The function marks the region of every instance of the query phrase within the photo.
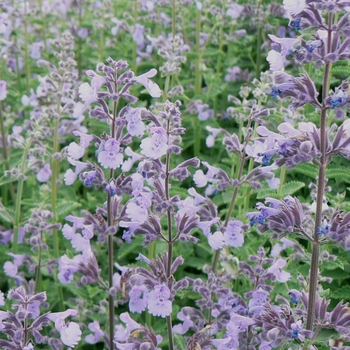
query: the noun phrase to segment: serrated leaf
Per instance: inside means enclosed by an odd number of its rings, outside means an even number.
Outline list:
[[[292,169],[293,171],[307,176],[313,179],[315,179],[316,178],[318,174],[318,170],[316,165],[309,163],[303,163]]]
[[[334,280],[339,280],[346,279],[349,277],[349,273],[348,272],[343,270],[344,269],[337,268],[333,270],[327,270],[323,271],[322,275],[325,277],[330,277]],[[350,290],[350,287],[349,288]]]
[[[5,222],[13,224],[14,222],[15,212],[12,210],[8,208],[1,208],[0,206],[0,218]]]
[[[305,186],[305,183],[303,182],[296,181],[292,181],[283,185],[281,194],[282,196],[283,197],[294,194],[296,192]]]
[[[57,213],[59,217],[67,215],[67,214],[71,213],[76,209],[80,208],[81,206],[81,204],[76,202],[66,201],[60,201],[57,206]]]
[[[263,199],[267,197],[276,197],[277,195],[277,191],[269,188],[260,190],[259,191],[257,194],[257,199]]]
[[[346,285],[332,291],[332,298],[335,299],[339,300],[346,299],[346,301],[349,297],[350,293],[350,286],[348,285]]]
[[[338,259],[334,261],[330,261],[324,262],[321,266],[321,268],[325,270],[333,270],[339,268],[344,270],[344,264]]]
[[[18,176],[12,176],[10,177],[6,176],[2,176],[0,179],[0,186],[1,186],[14,182],[18,180]]]
[[[350,182],[350,174],[348,170],[344,168],[330,168],[332,169],[327,169],[326,173],[326,177],[330,179],[332,178],[335,179],[340,179],[343,181]]]
[[[339,336],[339,333],[333,329],[324,329],[326,328],[322,329],[321,330],[318,334],[315,341],[316,343],[319,342],[328,342],[329,340],[330,339],[335,338]]]

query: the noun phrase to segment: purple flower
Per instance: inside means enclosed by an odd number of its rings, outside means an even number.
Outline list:
[[[40,182],[44,182],[48,181],[50,177],[52,174],[51,167],[50,169],[50,164],[46,163],[43,168],[40,169],[36,176],[37,180]]]
[[[277,259],[277,261],[269,268],[268,268],[267,272],[273,274],[278,282],[284,283],[291,279],[291,274],[288,272],[280,270],[286,265],[286,261],[283,259]]]
[[[182,335],[186,333],[190,328],[194,327],[194,323],[191,319],[191,314],[184,314],[183,311],[181,311],[177,314],[177,318],[183,322],[182,324],[178,324],[173,327],[174,334],[175,333],[180,334]]]
[[[129,133],[131,136],[140,137],[144,134],[145,128],[146,130],[145,125],[141,119],[141,114],[142,110],[146,110],[143,108],[133,108],[129,107],[128,109],[125,117],[127,122],[127,129]]]
[[[209,118],[213,118],[214,114],[214,110],[213,109],[209,109],[209,105],[207,104],[203,104],[202,101],[198,101],[196,104],[198,115],[198,117],[200,121],[204,121],[208,119]]]
[[[302,11],[303,11],[306,6],[306,1],[304,0],[283,0],[283,5],[288,16],[300,14],[299,13]]]
[[[135,41],[139,49],[140,49],[144,46],[145,42],[144,33],[144,26],[137,23],[135,27],[135,30],[133,34],[133,38]]]
[[[280,55],[282,54],[274,50],[270,50],[268,53],[266,60],[269,62],[271,72],[272,71],[278,71],[282,69],[283,69],[286,64],[286,60],[284,56]],[[273,97],[276,97],[274,94],[273,95]]]
[[[73,131],[73,135],[80,137],[80,143],[79,145],[75,142],[70,143],[69,147],[68,145],[68,154],[71,158],[76,160],[84,156],[85,151],[86,149],[94,138],[94,136],[92,135],[84,134],[78,131]]]
[[[79,91],[79,98],[83,100],[85,103],[84,107],[98,100],[97,91],[97,89],[91,86],[89,83],[86,82],[81,84],[78,91]]]
[[[148,92],[152,97],[156,98],[161,97],[162,93],[158,85],[149,79],[149,78],[153,77],[157,74],[157,70],[153,68],[148,72],[141,75],[135,78],[136,82],[137,82],[145,87]]]
[[[234,19],[238,19],[241,15],[244,9],[244,6],[234,3],[235,4],[230,4],[230,5],[226,12],[226,15],[232,17]]]
[[[47,315],[48,318],[55,323],[55,328],[60,332],[61,340],[64,344],[73,348],[78,343],[81,338],[82,333],[79,326],[76,322],[70,322],[66,325],[65,319],[70,316],[75,316],[78,312],[72,309],[69,309],[63,312],[53,313]]]
[[[155,316],[160,316],[164,318],[165,317],[170,315],[172,311],[172,302],[169,300],[170,296],[170,292],[169,288],[165,285],[156,285],[152,291],[150,291],[148,299],[148,309],[150,313],[151,314]]]
[[[281,251],[285,250],[285,249],[294,245],[295,244],[293,241],[289,240],[285,237],[280,240],[282,243],[282,245],[281,245],[278,243],[275,244],[272,248],[270,254],[272,257],[276,257],[280,255]]]
[[[126,172],[130,171],[135,162],[136,162],[142,159],[144,157],[133,151],[132,150],[130,147],[127,147],[124,152],[129,158],[126,160],[124,162],[121,167],[122,172]]]
[[[123,155],[120,151],[120,142],[114,139],[108,139],[104,144],[104,150],[99,152],[98,155],[98,160],[101,165],[105,168],[109,168],[114,169],[118,168],[122,163],[123,161]]]
[[[153,159],[157,159],[166,154],[168,149],[168,139],[165,128],[160,127],[153,127],[149,130],[153,136],[143,139],[140,146],[142,150],[141,153],[148,157]]]
[[[211,133],[206,139],[206,144],[208,148],[210,148],[214,146],[216,136],[223,131],[222,130],[221,128],[213,128],[209,126],[206,126],[206,130],[210,132]]]
[[[126,324],[126,328],[122,325],[117,325],[116,328],[117,329],[114,338],[116,341],[123,342],[127,341],[132,331],[142,328],[141,325],[134,321],[127,312],[120,314],[120,317],[119,317],[122,322]]]
[[[41,54],[40,51],[43,47],[43,43],[41,42],[34,42],[32,45],[30,55],[31,58],[35,59],[39,59],[41,58]]]
[[[86,169],[88,166],[88,164],[86,163],[75,160],[73,158],[69,157],[67,157],[67,159],[71,164],[76,166],[76,169],[74,173],[71,169],[69,169],[67,170],[64,176],[64,181],[66,185],[72,185],[75,181],[82,170]]]
[[[129,293],[129,310],[132,312],[136,312],[140,313],[144,311],[147,307],[148,301],[148,291],[146,286],[144,285],[137,285],[132,287]]]
[[[4,294],[1,290],[0,293],[0,306],[4,306],[5,305],[5,301]]]
[[[69,259],[65,253],[59,260],[59,270],[58,277],[59,281],[63,284],[67,284],[72,282],[74,277],[74,273],[78,271],[80,268],[80,264],[82,260],[82,255],[80,254],[73,257],[73,259]]]
[[[2,101],[6,99],[7,95],[7,85],[6,81],[2,80],[0,80],[0,101]]]
[[[104,337],[104,332],[100,329],[100,325],[97,320],[93,322],[89,323],[88,327],[90,331],[94,333],[95,334],[90,334],[85,337],[85,341],[90,344],[95,344],[100,341],[100,339]]]
[[[249,311],[253,313],[255,315],[260,313],[263,309],[263,307],[264,303],[268,301],[268,299],[269,293],[260,287],[258,290],[253,291],[252,296],[252,297],[249,301],[248,307],[249,305]]]
[[[243,224],[241,221],[237,220],[230,220],[225,230],[224,235],[225,244],[232,247],[240,247],[243,245],[244,241],[243,228],[242,229]]]

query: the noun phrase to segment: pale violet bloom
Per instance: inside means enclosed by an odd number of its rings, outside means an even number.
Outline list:
[[[90,334],[85,337],[85,342],[89,344],[95,344],[100,341],[100,339],[104,337],[104,332],[101,330],[100,325],[98,322],[99,321],[94,321],[90,323],[89,323],[88,327],[91,332],[93,332],[93,334]]]
[[[303,10],[305,9],[306,5],[306,1],[304,0],[283,0],[283,5],[287,15],[289,16],[298,14]]]
[[[63,312],[51,313],[46,316],[55,323],[55,327],[60,334],[61,340],[64,344],[73,348],[80,341],[82,333],[79,326],[76,322],[72,322],[66,323],[65,319],[70,316],[75,316],[78,312],[77,310],[69,309]]]
[[[238,19],[241,15],[244,9],[245,8],[241,5],[234,3],[235,4],[230,4],[230,5],[226,12],[226,15],[229,16],[234,19]]]
[[[145,108],[135,108],[129,107],[126,113],[125,120],[126,118],[127,124],[127,129],[130,135],[133,136],[138,137],[142,137],[146,128],[141,118],[141,114],[142,110],[145,110]]]
[[[268,53],[266,60],[269,62],[271,72],[272,71],[278,71],[283,69],[286,63],[286,61],[285,56],[284,56],[280,53],[274,50],[270,50]]]
[[[213,250],[217,250],[222,249],[225,244],[225,239],[223,234],[221,231],[217,231],[212,234],[209,234],[208,237],[208,242],[211,247]]]
[[[104,168],[109,169],[107,168],[114,169],[120,167],[123,162],[123,155],[120,151],[120,142],[114,139],[108,139],[104,144],[104,149],[98,153],[98,161]]]
[[[148,309],[150,313],[154,316],[159,316],[164,318],[170,315],[172,311],[172,303],[170,299],[171,294],[169,288],[165,285],[156,285],[153,290],[149,292],[148,297]]]
[[[276,276],[276,280],[279,282],[284,283],[290,279],[291,279],[291,274],[288,272],[281,270],[286,265],[286,261],[283,259],[277,259],[275,263],[269,268],[268,268],[267,272],[272,274]]]
[[[87,168],[89,164],[72,159],[74,158],[68,157],[67,157],[67,159],[69,162],[71,164],[75,166],[76,166],[76,171],[75,169],[74,173],[72,169],[68,169],[65,174],[64,177],[64,181],[66,185],[72,185],[76,180],[81,171]]]
[[[224,236],[225,244],[232,247],[240,247],[243,245],[244,241],[243,228],[242,229],[243,224],[241,221],[237,220],[229,220],[228,224],[224,233]]]
[[[127,341],[132,331],[142,328],[141,325],[134,321],[130,316],[128,312],[125,312],[120,314],[119,318],[125,325],[126,326],[121,325],[117,325],[114,339],[117,341],[117,345],[119,344],[118,341],[123,342]]]
[[[6,81],[2,80],[0,80],[0,101],[6,100],[5,99],[7,96],[7,85]]]
[[[97,101],[98,98],[97,93],[97,89],[91,86],[89,83],[85,82],[80,85],[78,90],[79,92],[79,98],[83,100],[85,102],[85,106]]]
[[[272,257],[276,257],[280,255],[281,251],[285,250],[285,249],[294,245],[295,244],[293,241],[289,240],[285,237],[280,240],[282,242],[282,246],[280,243],[276,243],[272,248],[270,254]]]
[[[206,141],[206,146],[209,148],[213,147],[215,142],[215,139],[218,134],[222,132],[222,129],[220,128],[215,128],[208,126],[206,126],[206,130],[210,132],[211,134],[207,136]]]
[[[79,159],[84,156],[86,148],[87,148],[94,137],[91,135],[82,133],[76,130],[72,132],[76,136],[80,137],[80,143],[79,145],[75,142],[70,143],[69,147],[68,145],[68,153],[69,157],[76,160]]]
[[[148,291],[146,286],[144,285],[134,285],[129,292],[129,309],[131,312],[135,312],[140,313],[146,310],[148,302]]]
[[[134,202],[130,202],[127,204],[126,211],[127,217],[132,221],[130,222],[138,223],[140,224],[147,220],[148,216],[148,209],[141,206]]]
[[[127,147],[124,152],[129,158],[126,160],[124,162],[121,167],[122,172],[126,172],[130,171],[135,162],[139,161],[140,160],[144,157],[135,152],[134,153],[130,147]]]
[[[157,70],[153,68],[148,72],[143,74],[135,78],[136,82],[137,82],[144,86],[148,92],[152,97],[156,98],[161,97],[162,93],[158,85],[149,79],[149,78],[153,77],[157,74]]]
[[[0,293],[0,306],[4,306],[5,304],[5,299],[4,294],[1,290]]]
[[[50,163],[49,165],[48,163],[44,165],[43,168],[40,169],[36,176],[37,180],[40,182],[44,182],[48,181],[52,174],[51,168],[50,167]]]
[[[142,150],[141,153],[150,158],[156,159],[166,154],[168,147],[168,139],[165,128],[159,127],[152,127],[150,130],[152,136],[147,138],[143,139],[140,146]]]

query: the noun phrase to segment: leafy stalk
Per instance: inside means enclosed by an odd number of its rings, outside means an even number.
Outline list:
[[[327,97],[330,77],[330,63],[327,61],[325,68],[323,83],[322,100],[322,106],[320,120],[320,138],[321,158],[319,167],[316,206],[316,215],[313,239],[312,244],[312,252],[310,272],[309,295],[309,300],[308,305],[306,327],[308,330],[312,330],[314,325],[315,307],[316,297],[318,282],[318,271],[319,263],[320,245],[318,229],[321,225],[322,215],[323,199],[325,191],[325,173],[328,159],[326,155],[326,143],[327,139],[326,130],[326,120],[328,107],[325,104],[325,98]],[[332,20],[332,13],[329,13],[328,18],[328,54],[331,50]]]
[[[114,255],[113,234],[109,234],[108,239],[108,279],[109,287],[110,289],[113,285]],[[110,294],[108,295],[109,315],[109,338],[110,340],[109,349],[112,350],[114,349],[114,345],[113,341],[114,337],[114,297]],[[114,224],[114,220],[112,208],[112,198],[109,192],[107,198],[107,216],[108,227],[110,227]],[[116,127],[116,121],[118,109],[118,101],[115,101],[113,105],[113,117],[110,129],[110,136],[114,139],[116,135],[115,131]],[[110,172],[109,179],[114,179],[114,169],[111,169]],[[115,79],[114,91],[115,89],[116,93],[118,88],[117,83],[117,76]]]
[[[173,245],[174,241],[172,237],[172,216],[169,208],[167,211],[167,216],[168,238],[167,242],[168,244],[168,251],[167,274],[167,278],[169,279],[171,275],[171,269],[173,253]],[[168,201],[170,197],[169,192],[169,180],[170,158],[170,153],[166,153],[166,165],[165,172],[166,176],[165,181],[165,196]],[[172,319],[171,314],[166,317],[168,335],[169,347],[170,350],[174,350],[174,341],[172,329]],[[167,133],[169,139],[170,132],[169,127],[170,129],[170,123],[168,120],[167,125]]]
[[[9,158],[7,147],[5,128],[5,123],[2,111],[2,104],[0,100],[0,124],[2,143],[2,155],[4,163],[4,167],[6,171],[10,170],[8,162]],[[9,183],[9,188],[11,196],[13,203],[15,203],[15,200],[16,196],[14,188],[13,183]],[[3,199],[5,205],[7,198],[7,191],[8,187],[7,186],[3,186],[3,190],[4,190],[2,199],[3,197]]]
[[[26,166],[28,154],[32,144],[32,139],[30,138],[26,141],[26,145],[22,156],[22,160],[19,172],[19,178],[17,186],[16,200],[15,205],[15,215],[14,230],[13,245],[12,252],[17,255],[18,252],[18,239],[20,222],[21,218],[21,214],[22,200],[24,184],[25,179],[24,174],[26,170]]]

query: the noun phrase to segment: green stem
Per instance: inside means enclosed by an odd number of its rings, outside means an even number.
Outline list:
[[[231,200],[227,215],[223,226],[227,227],[229,221],[230,221],[233,210],[236,203],[236,198],[237,200],[238,192],[240,187],[241,186],[237,185],[234,190]],[[237,178],[238,181],[240,181],[242,177],[245,161],[245,152],[243,152],[241,156],[241,160]],[[212,266],[212,272],[215,273],[217,266],[220,254],[220,250],[217,250],[215,254],[214,259]]]
[[[282,194],[283,186],[285,181],[286,175],[286,165],[284,164],[280,169],[280,185],[278,189],[278,195],[281,196]]]
[[[5,129],[5,123],[2,111],[2,104],[0,100],[0,123],[2,142],[2,152],[5,170],[10,170],[8,160],[9,159],[6,140],[7,140]],[[11,196],[13,203],[15,203],[16,194],[14,188],[13,183],[10,183],[8,188],[7,186],[3,186],[3,191],[4,189],[3,196],[3,201],[5,206],[7,199],[7,189],[9,188]]]
[[[169,279],[171,275],[171,269],[173,254],[173,245],[174,241],[172,235],[172,215],[170,211],[171,210],[167,210],[167,215],[168,237],[168,249],[167,274],[167,278]],[[168,201],[170,197],[169,188],[170,190],[169,181],[170,157],[170,153],[167,153],[166,155],[165,176],[166,174],[165,181],[165,196]],[[172,329],[172,315],[166,316],[169,347],[170,350],[174,350],[174,339]],[[167,128],[168,142],[169,144],[170,130],[170,122],[168,119],[167,124]]]
[[[220,24],[219,35],[219,51],[222,52],[223,46],[223,34],[224,32],[223,23]],[[216,71],[216,75],[220,77],[221,73],[222,65],[222,58],[221,53],[217,58],[217,64]],[[217,115],[218,111],[218,95],[215,95],[214,100],[214,117]],[[226,6],[226,1],[223,1],[222,5],[223,7],[224,10]]]
[[[12,250],[14,254],[18,254],[18,238],[19,228],[21,217],[21,209],[23,190],[24,184],[24,180],[20,177],[23,176],[25,172],[25,171],[28,154],[32,143],[32,139],[28,139],[22,156],[22,160],[19,172],[20,172],[20,176],[19,180],[18,180],[16,197],[15,208],[15,216],[14,229],[13,246]]]
[[[325,177],[327,162],[328,160],[326,152],[326,140],[327,142],[326,126],[327,108],[325,105],[325,99],[327,96],[330,77],[330,63],[327,61],[325,68],[323,83],[322,100],[322,106],[320,119],[320,145],[321,157],[319,169],[317,194],[316,203],[316,214],[315,223],[312,246],[312,252],[309,281],[309,297],[307,314],[306,329],[312,330],[314,326],[314,322],[316,298],[318,283],[318,272],[319,260],[320,246],[318,230],[321,225],[322,219],[323,200],[325,189]],[[328,54],[331,50],[332,32],[331,28],[332,26],[332,13],[328,13]]]
[[[132,55],[132,69],[135,75],[136,75],[137,71],[137,60],[136,62],[137,56],[137,44],[135,40],[133,40]],[[134,11],[133,15],[134,17],[134,21],[135,27],[138,20],[138,0],[134,0]]]
[[[196,15],[196,53],[198,56],[195,62],[195,95],[197,98],[200,96],[202,84],[202,74],[201,65],[202,59],[201,55],[200,42],[201,18],[201,11],[197,10]],[[198,121],[197,117],[193,117],[192,121],[194,133],[194,156],[199,157],[200,153],[200,128],[196,124]]]
[[[108,239],[108,278],[109,288],[113,287],[114,258],[114,249],[113,234],[109,234]],[[114,297],[110,294],[108,295],[109,323],[109,342],[110,340],[109,349],[114,350],[114,327],[115,322],[114,317]],[[113,117],[110,129],[110,134],[112,139],[115,139],[116,135],[116,122],[118,110],[118,101],[113,102]],[[107,219],[108,227],[114,226],[114,219],[112,207],[112,199],[110,193],[108,193],[107,198]],[[110,180],[114,178],[114,169],[110,170],[109,178]],[[114,91],[117,92],[118,90],[117,81],[117,77],[115,78]]]
[[[174,0],[172,0],[171,7],[172,5],[172,36],[174,39],[176,32],[176,1]]]
[[[262,36],[262,23],[258,23],[259,26],[258,31],[258,35],[257,48],[256,69],[256,78],[259,79],[260,79],[261,69],[261,54]],[[262,0],[260,6],[263,7],[264,3],[264,1]],[[259,9],[262,10],[264,9]]]
[[[29,52],[29,45],[28,30],[27,21],[28,17],[27,12],[27,1],[25,0],[24,3],[24,29],[25,43],[24,41],[25,48],[25,52],[24,54],[25,58],[25,62],[26,82],[26,93],[29,94],[30,88],[30,77],[31,73],[30,71]]]
[[[41,274],[40,270],[41,270],[42,252],[42,238],[43,236],[41,231],[40,233],[40,243],[39,247],[38,264],[36,270],[35,285],[34,294],[38,293],[40,284]]]

